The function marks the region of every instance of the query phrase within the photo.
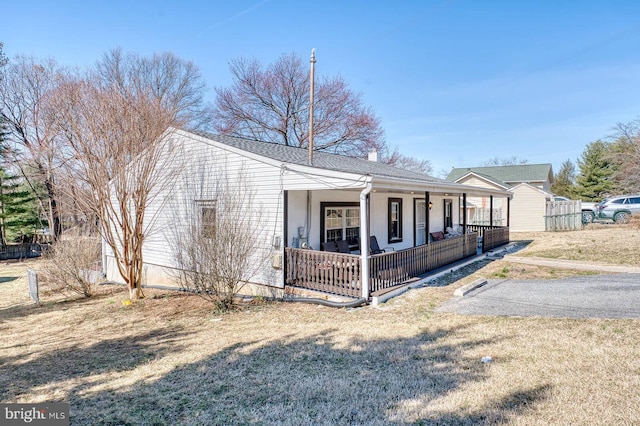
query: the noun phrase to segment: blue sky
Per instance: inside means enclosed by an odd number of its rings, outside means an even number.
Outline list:
[[[627,122],[640,115],[640,1],[477,1],[340,1],[238,0],[225,2],[209,1],[40,1],[6,2],[1,8],[0,39],[8,56],[20,54],[54,58],[64,65],[81,66],[93,64],[104,52],[115,47],[142,54],[169,51],[198,65],[209,88],[208,97],[213,100],[213,88],[228,86],[231,81],[227,62],[238,57],[256,58],[269,64],[283,53],[295,52],[305,59],[316,48],[316,75],[341,75],[379,115],[389,144],[407,155],[430,160],[436,173],[455,167],[477,166],[491,158],[516,156],[532,163],[552,163],[556,173],[564,159],[576,160],[589,142],[609,135],[616,122]]]

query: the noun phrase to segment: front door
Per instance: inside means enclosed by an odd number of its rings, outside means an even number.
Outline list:
[[[425,200],[416,199],[414,204],[415,208],[414,216],[415,218],[414,237],[415,245],[417,246],[426,244],[426,234],[425,230],[426,226],[426,207]]]

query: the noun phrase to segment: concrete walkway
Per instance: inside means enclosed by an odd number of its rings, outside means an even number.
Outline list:
[[[590,262],[558,259],[554,259],[535,257],[527,257],[511,255],[506,255],[502,258],[508,262],[550,267],[567,269],[571,269],[615,273],[640,273],[640,267],[634,266],[606,264],[593,262]]]
[[[505,279],[497,280],[491,279],[483,286],[461,297],[452,298],[436,308],[436,312],[453,312],[464,315],[503,316],[569,318],[640,318],[640,274],[602,274],[549,280],[515,280]]]

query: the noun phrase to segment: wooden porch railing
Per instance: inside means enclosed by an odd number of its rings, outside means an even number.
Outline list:
[[[510,240],[509,231],[509,227],[494,227],[494,228],[485,230],[483,240],[483,252],[485,252],[502,245],[508,244]]]
[[[370,291],[372,292],[395,286],[409,279],[475,254],[477,250],[477,234],[474,233],[434,242],[430,244],[392,252],[375,255],[370,257]]]
[[[499,226],[469,225],[467,225],[467,231],[476,232],[482,237],[482,252],[488,251],[496,247],[509,243],[510,239],[509,232],[509,227]]]
[[[477,233],[472,233],[421,246],[370,256],[369,274],[370,280],[370,292],[386,289],[402,283],[409,279],[475,254],[477,250]],[[361,256],[291,248],[286,248],[286,283],[293,286],[353,297],[362,297],[361,282]]]
[[[361,282],[361,260],[360,256],[347,254],[291,248],[285,248],[286,260],[286,283],[298,287],[352,297],[362,297]]]

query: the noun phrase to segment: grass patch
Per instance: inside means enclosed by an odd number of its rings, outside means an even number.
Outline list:
[[[613,264],[634,265],[640,264],[640,228],[634,224],[625,225],[609,224],[591,224],[581,231],[565,232],[511,233],[511,240],[532,240],[531,244],[517,255],[570,260],[597,262]]]
[[[121,303],[129,297],[124,287],[100,286],[94,298],[78,300],[51,294],[42,297],[42,305],[33,307],[26,294],[25,267],[37,267],[37,263],[4,265],[0,271],[0,402],[69,401],[72,424],[269,424],[300,425],[333,424],[449,424],[462,425],[491,424],[535,425],[552,424],[640,424],[640,367],[638,330],[640,320],[589,320],[489,317],[467,317],[433,311],[456,287],[482,276],[502,274],[509,278],[553,278],[582,272],[515,264],[498,259],[469,265],[459,274],[448,274],[425,288],[415,289],[376,308],[337,309],[305,304],[245,303],[236,311],[221,315],[203,299],[188,294],[146,290],[147,299],[125,306]],[[492,356],[493,363],[481,363],[482,356]],[[540,252],[542,247],[535,238],[531,246]]]

